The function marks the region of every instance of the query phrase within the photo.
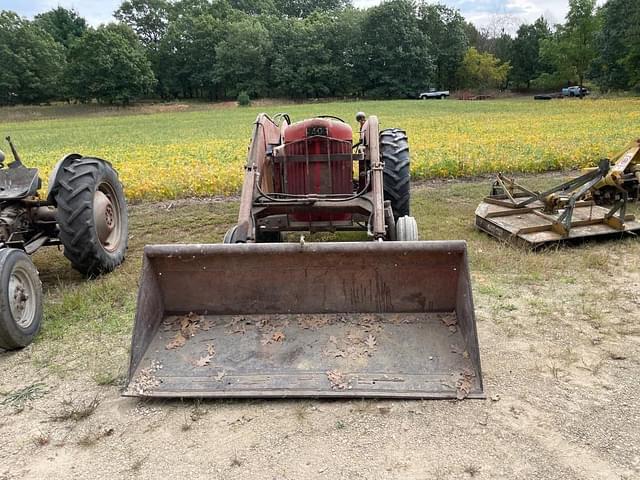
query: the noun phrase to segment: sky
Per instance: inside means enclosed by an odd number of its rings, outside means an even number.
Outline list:
[[[481,27],[486,27],[494,25],[498,22],[508,30],[515,30],[520,23],[531,22],[542,15],[552,24],[562,22],[568,8],[568,0],[440,0],[439,2],[460,10],[466,19]],[[97,25],[111,20],[113,11],[117,9],[122,0],[0,0],[0,10],[12,10],[23,16],[32,17],[36,14],[60,6],[67,8],[73,8],[91,24]],[[358,7],[367,7],[380,3],[380,0],[353,0],[353,4]]]

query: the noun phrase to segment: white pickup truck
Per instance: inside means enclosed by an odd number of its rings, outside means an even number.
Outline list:
[[[589,94],[589,92],[587,88],[579,86],[569,86],[571,87],[563,88],[562,91],[562,95],[565,96],[573,97],[578,96],[585,96]]]
[[[445,99],[445,98],[450,96],[450,91],[446,90],[447,91],[438,91],[432,88],[427,92],[424,92],[419,95],[419,98],[424,100],[431,99]]]

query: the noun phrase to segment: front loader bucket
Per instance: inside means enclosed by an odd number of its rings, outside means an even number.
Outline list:
[[[484,398],[479,353],[465,241],[439,242],[395,242],[168,245],[146,246],[133,335],[126,395],[150,397],[334,397]]]

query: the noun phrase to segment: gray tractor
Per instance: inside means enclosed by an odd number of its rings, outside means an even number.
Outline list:
[[[56,165],[50,176],[46,198],[40,197],[41,180],[37,169],[25,167],[11,140],[7,137],[13,156],[13,161],[5,166],[5,154],[0,150],[0,348],[9,350],[23,347],[31,343],[40,328],[43,312],[42,287],[38,272],[29,255],[45,246],[64,246],[64,254],[70,261],[73,267],[88,278],[112,271],[123,262],[128,239],[128,217],[123,189],[116,172],[107,161],[74,153],[64,156]]]

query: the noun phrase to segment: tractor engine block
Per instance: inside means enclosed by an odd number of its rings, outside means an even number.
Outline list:
[[[23,231],[28,229],[30,224],[26,209],[17,205],[8,205],[0,209],[0,241],[4,242],[8,241],[12,234],[17,231]]]

